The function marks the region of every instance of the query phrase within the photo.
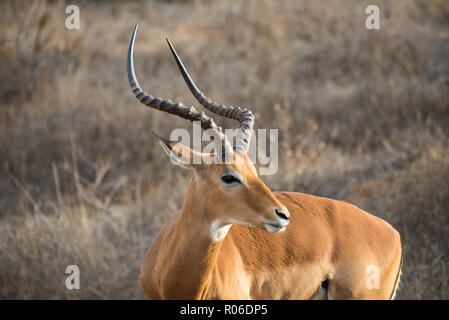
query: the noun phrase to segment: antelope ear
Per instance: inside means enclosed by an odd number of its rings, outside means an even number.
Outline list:
[[[176,141],[171,141],[161,137],[153,132],[153,134],[158,140],[163,149],[167,154],[170,158],[171,162],[179,166],[190,169],[201,169],[204,165],[203,161],[204,155]]]

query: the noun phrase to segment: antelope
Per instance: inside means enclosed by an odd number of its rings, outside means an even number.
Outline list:
[[[201,105],[212,113],[238,121],[240,125],[234,148],[212,118],[194,108],[152,96],[142,90],[135,75],[133,53],[137,28],[136,24],[130,41],[127,58],[127,70],[129,82],[133,92],[140,102],[152,108],[173,114],[191,121],[199,121],[203,129],[212,130],[222,149],[214,153],[201,153],[179,143],[156,136],[166,153],[179,159],[177,163],[193,172],[183,204],[177,217],[164,226],[148,250],[141,269],[140,282],[143,291],[147,299],[393,299],[398,286],[402,262],[402,251],[400,234],[387,222],[346,202],[294,192],[272,192],[261,180],[247,153],[255,117],[251,111],[245,108],[226,106],[211,101],[197,88],[168,39],[168,44],[180,71],[190,90]],[[194,165],[191,160],[195,156],[205,160],[217,157],[225,161],[203,162]],[[376,276],[377,285],[369,285],[372,276]]]

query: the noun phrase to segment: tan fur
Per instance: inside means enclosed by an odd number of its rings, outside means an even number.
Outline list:
[[[189,166],[196,172],[190,183],[184,203],[178,217],[165,226],[156,238],[148,251],[143,264],[140,278],[143,291],[148,299],[306,299],[325,296],[330,299],[389,299],[392,295],[400,269],[401,246],[399,233],[386,222],[348,203],[299,193],[285,192],[272,192],[258,177],[254,167],[245,155],[242,163]],[[273,221],[277,219],[275,212],[276,208],[290,213],[289,224],[284,232],[270,233],[264,229],[261,219]],[[214,242],[210,236],[210,225],[217,220],[227,223],[230,219],[241,221],[253,227],[233,224],[223,241]],[[237,171],[245,178],[247,185],[229,189],[220,186],[220,175],[231,169]],[[366,285],[366,268],[369,264],[378,266],[380,271],[380,289],[368,289]],[[329,278],[329,284],[327,292],[320,289],[321,282]]]

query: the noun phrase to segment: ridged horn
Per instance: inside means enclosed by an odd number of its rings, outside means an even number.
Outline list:
[[[130,86],[137,99],[142,103],[149,107],[175,115],[191,121],[200,121],[202,129],[212,129],[221,140],[223,148],[223,157],[226,156],[232,155],[233,152],[232,147],[222,130],[221,127],[217,126],[213,119],[207,116],[204,112],[200,112],[193,107],[194,106],[187,107],[181,103],[174,103],[169,100],[167,100],[155,97],[143,91],[139,84],[136,76],[134,67],[133,54],[135,39],[138,27],[136,23],[129,45],[127,57],[127,73]]]
[[[248,151],[249,145],[255,118],[252,112],[245,108],[221,105],[207,98],[197,87],[191,78],[178,55],[167,37],[166,39],[171,51],[176,61],[178,67],[182,75],[190,90],[201,105],[212,112],[221,116],[239,121],[240,125],[239,132],[236,139],[236,144],[235,151],[240,154],[246,154]]]

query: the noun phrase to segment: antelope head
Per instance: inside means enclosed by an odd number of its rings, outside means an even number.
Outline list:
[[[194,175],[188,192],[197,202],[200,197],[205,214],[211,223],[211,237],[217,241],[222,239],[232,224],[239,224],[264,229],[273,233],[283,231],[288,224],[290,214],[285,206],[278,201],[271,191],[260,179],[254,166],[247,155],[254,121],[254,116],[252,112],[245,108],[221,105],[208,99],[196,86],[187,72],[182,62],[168,39],[168,44],[183,77],[194,96],[203,107],[215,114],[238,121],[240,125],[236,139],[235,150],[231,145],[220,127],[215,124],[214,120],[202,112],[198,112],[193,106],[187,107],[182,104],[154,97],[142,90],[135,75],[133,59],[133,51],[137,28],[137,24],[130,40],[127,61],[128,79],[133,92],[139,101],[152,108],[173,114],[191,121],[199,121],[202,128],[213,132],[216,141],[221,147],[217,153],[200,153],[177,142],[167,140],[156,135],[163,148],[172,159],[177,159],[174,162],[193,171]],[[195,157],[202,161],[192,161]]]

